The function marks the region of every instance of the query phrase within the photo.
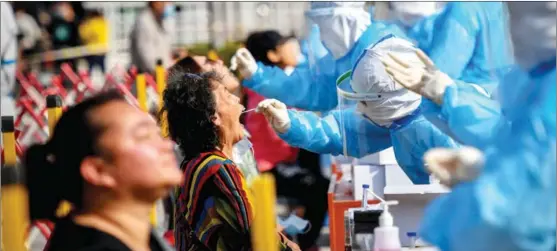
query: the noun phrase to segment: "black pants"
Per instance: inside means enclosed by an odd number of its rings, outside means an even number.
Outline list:
[[[302,250],[307,250],[316,244],[318,238],[326,216],[327,208],[327,192],[329,181],[321,174],[319,156],[320,155],[300,149],[298,160],[298,165],[288,165],[280,164],[268,172],[273,174],[276,180],[277,195],[296,199],[305,209],[305,214],[303,218],[307,220],[311,223],[311,228],[309,232],[304,234],[298,235],[298,244]]]

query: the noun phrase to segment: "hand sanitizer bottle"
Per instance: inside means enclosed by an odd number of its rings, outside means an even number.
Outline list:
[[[399,228],[395,226],[394,227],[393,218],[389,211],[389,201],[384,206],[384,210],[379,219],[379,227],[374,229],[374,251],[401,251],[401,245],[399,235]]]

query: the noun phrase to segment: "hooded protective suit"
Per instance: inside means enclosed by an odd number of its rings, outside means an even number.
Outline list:
[[[403,56],[409,60],[418,61],[417,57],[412,52],[414,47],[405,40],[388,35],[366,50],[358,59],[353,71],[344,75],[338,83],[340,96],[351,101],[358,101],[357,106],[349,105],[332,112],[323,119],[310,112],[287,111],[291,126],[285,132],[278,135],[291,145],[320,153],[343,154],[354,157],[360,157],[377,152],[392,146],[398,163],[413,182],[417,184],[424,184],[429,183],[429,176],[424,168],[422,157],[425,152],[434,147],[456,148],[460,146],[428,122],[421,114],[419,109],[421,98],[417,95],[404,89],[393,81],[385,71],[379,57],[386,56],[387,52]],[[350,85],[343,86],[346,80],[350,80]]]
[[[509,2],[512,40],[518,65],[500,84],[499,102],[503,112],[500,117],[506,128],[491,128],[492,138],[484,145],[485,164],[478,178],[469,182],[464,182],[454,187],[451,193],[442,196],[435,200],[426,210],[421,229],[421,236],[428,242],[437,246],[443,250],[454,251],[464,250],[468,251],[485,250],[501,251],[530,250],[555,250],[556,246],[556,167],[556,86],[555,82],[556,76],[556,2]]]

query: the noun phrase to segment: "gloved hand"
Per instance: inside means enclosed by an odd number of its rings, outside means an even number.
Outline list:
[[[287,112],[287,108],[285,104],[277,100],[273,99],[265,99],[259,103],[255,111],[263,114],[267,120],[271,125],[276,132],[281,133],[285,133],[290,127],[291,122]]]
[[[381,59],[386,68],[386,70],[395,80],[398,83],[404,87],[418,94],[431,100],[440,105],[442,104],[443,100],[442,100],[446,87],[454,83],[454,81],[447,75],[439,70],[425,53],[417,48],[415,52],[425,66],[425,68],[422,66],[409,65],[393,54],[389,53],[389,56]]]
[[[249,78],[256,72],[258,68],[256,60],[253,57],[249,51],[245,48],[241,48],[236,51],[235,55],[231,58],[231,65],[230,69],[234,71],[239,70],[242,77],[250,79]]]
[[[483,167],[484,161],[483,153],[477,149],[472,147],[463,147],[459,149],[437,148],[429,150],[424,156],[424,161],[426,164],[427,168],[433,175],[439,179],[441,184],[451,187],[456,185],[461,182],[476,179]]]

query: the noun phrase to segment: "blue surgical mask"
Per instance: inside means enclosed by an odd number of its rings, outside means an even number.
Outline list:
[[[301,234],[307,233],[311,228],[311,224],[309,223],[310,222],[299,217],[292,213],[289,217],[284,220],[278,219],[280,225],[284,227],[284,232],[291,236]]]

